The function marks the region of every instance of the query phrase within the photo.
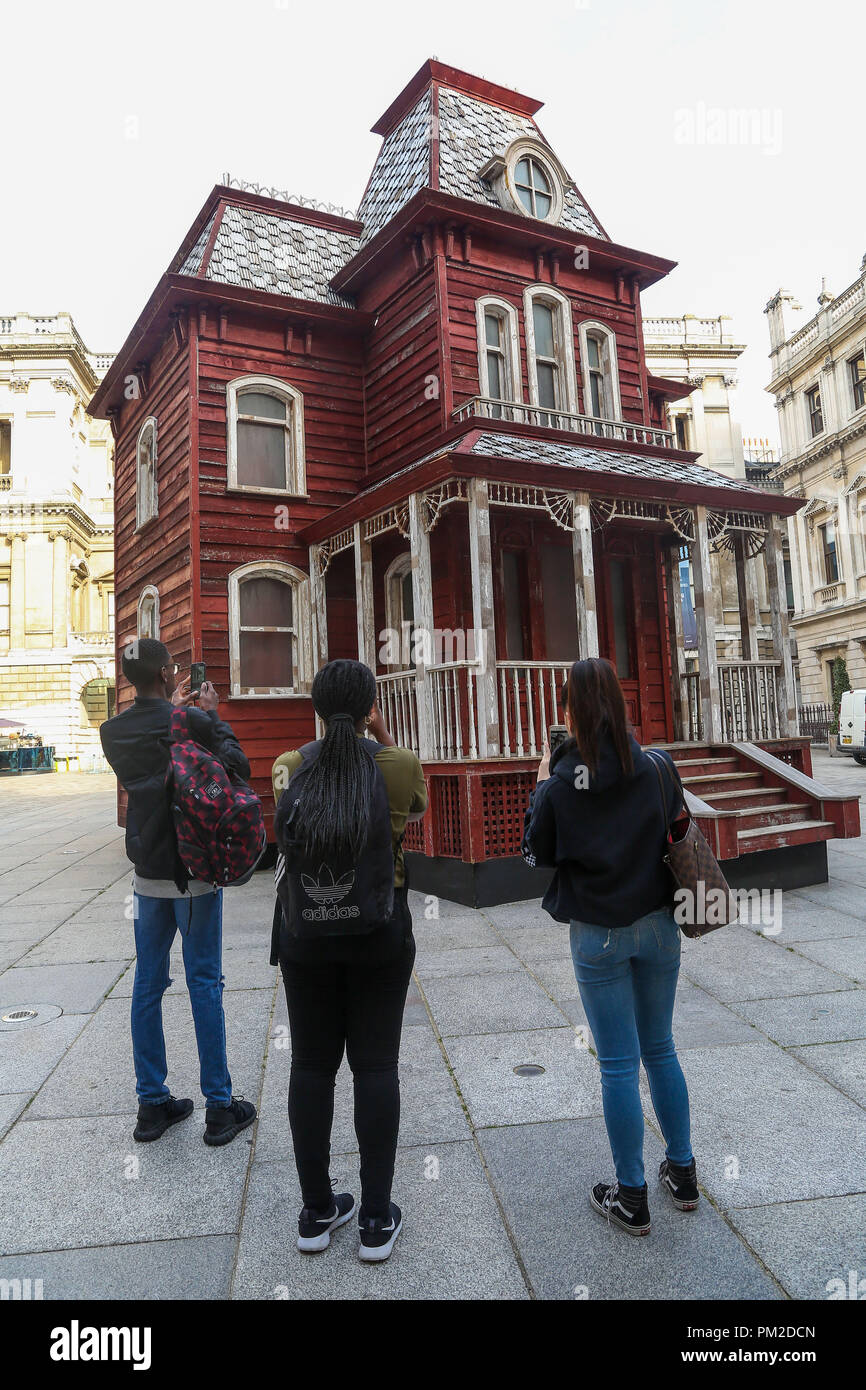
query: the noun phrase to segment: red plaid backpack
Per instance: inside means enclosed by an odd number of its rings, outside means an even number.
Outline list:
[[[167,780],[171,789],[173,817],[180,859],[190,879],[220,887],[241,885],[249,880],[268,846],[262,806],[258,796],[234,773],[227,770],[212,753],[191,737],[186,709],[179,708],[172,711],[170,723],[170,758]]]

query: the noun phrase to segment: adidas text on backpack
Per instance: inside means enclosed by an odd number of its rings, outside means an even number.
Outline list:
[[[172,791],[172,810],[180,859],[189,879],[212,884],[216,888],[241,885],[249,880],[268,846],[262,806],[258,796],[234,773],[227,770],[214,755],[191,737],[186,709],[178,708],[172,712],[170,724],[170,760],[168,774]]]

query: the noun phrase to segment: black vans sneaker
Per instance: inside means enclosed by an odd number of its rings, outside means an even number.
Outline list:
[[[676,1165],[666,1158],[660,1164],[659,1177],[661,1184],[665,1187],[676,1207],[683,1211],[695,1210],[699,1204],[700,1195],[696,1180],[696,1166],[694,1158],[687,1167]]]
[[[134,1140],[138,1142],[149,1142],[157,1139],[172,1125],[186,1118],[193,1112],[194,1107],[192,1099],[179,1099],[169,1096],[166,1101],[157,1105],[139,1105],[137,1123],[133,1133]]]
[[[307,1253],[314,1253],[325,1250],[330,1242],[330,1233],[350,1220],[356,1209],[354,1197],[349,1193],[334,1194],[331,1206],[326,1210],[321,1212],[309,1207],[303,1208],[298,1219],[298,1237],[297,1246],[300,1251]]]
[[[206,1112],[206,1125],[203,1137],[206,1144],[214,1146],[227,1144],[239,1133],[253,1123],[257,1117],[256,1106],[242,1098],[232,1098],[230,1105],[223,1107],[207,1107]]]
[[[618,1226],[635,1236],[644,1236],[649,1234],[651,1225],[647,1197],[647,1184],[640,1188],[627,1188],[616,1182],[612,1184],[599,1183],[594,1186],[589,1195],[590,1207],[610,1223]]]
[[[402,1214],[400,1209],[395,1203],[390,1202],[390,1217],[387,1222],[382,1217],[359,1218],[360,1243],[359,1250],[359,1259],[368,1262],[380,1262],[388,1259],[402,1228]]]

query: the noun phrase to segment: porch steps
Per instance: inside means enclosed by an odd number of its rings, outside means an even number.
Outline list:
[[[697,819],[724,861],[766,851],[791,851],[802,856],[806,847],[836,837],[859,833],[859,816],[842,804],[852,799],[838,794],[755,745],[698,743],[668,746],[686,790],[703,805],[703,813],[695,807]]]

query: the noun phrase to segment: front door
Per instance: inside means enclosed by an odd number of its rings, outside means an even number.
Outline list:
[[[639,742],[644,743],[669,740],[672,736],[668,666],[666,662],[666,631],[658,539],[654,533],[644,528],[617,529],[609,527],[597,539],[596,564],[600,654],[613,664],[623,689],[627,713]]]
[[[599,635],[601,652],[614,666],[624,694],[627,714],[634,727],[635,735],[639,742],[643,742],[635,614],[634,557],[627,554],[606,554],[604,558],[605,590],[605,609]]]

